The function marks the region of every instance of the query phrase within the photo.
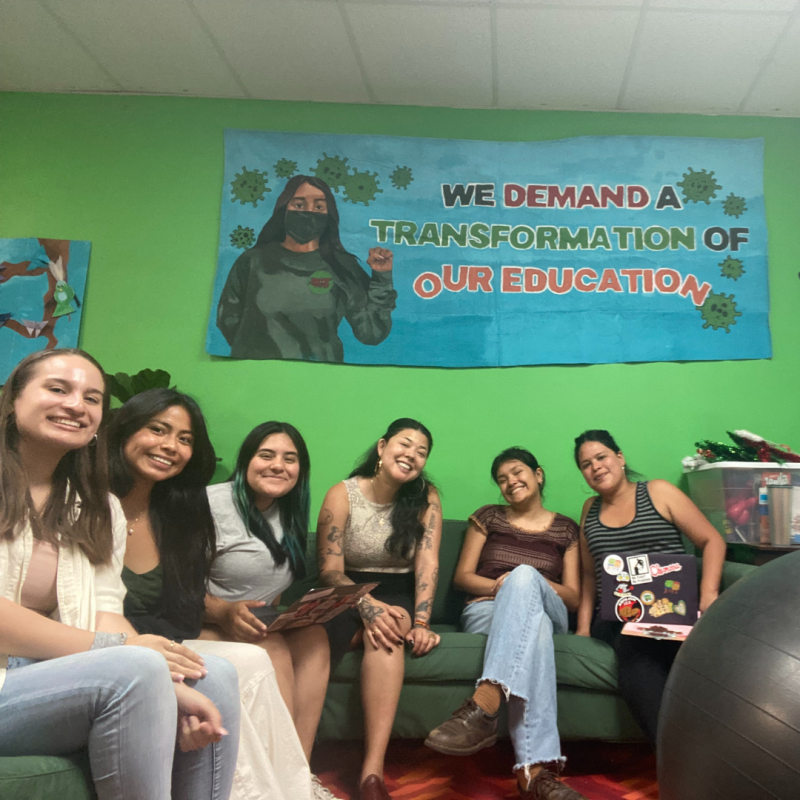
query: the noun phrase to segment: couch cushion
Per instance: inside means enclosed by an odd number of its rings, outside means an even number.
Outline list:
[[[85,751],[74,756],[64,757],[40,756],[10,757],[0,757],[0,799],[5,800],[50,800],[54,798],[61,800],[95,800],[96,796],[92,784],[88,768],[88,760]]]
[[[422,658],[406,657],[405,683],[467,682],[474,683],[481,677],[486,639],[486,635],[441,631],[446,626],[435,626],[442,637],[441,645]],[[554,636],[557,684],[601,691],[617,692],[617,670],[616,657],[611,647],[605,643],[597,640],[567,634]],[[346,654],[332,673],[331,682],[354,682],[358,680],[362,654],[361,649]]]
[[[567,634],[560,635],[556,634],[554,638],[557,684],[587,689],[616,692],[618,688],[617,677],[617,658],[611,646],[599,640]]]
[[[430,682],[463,682],[474,683],[480,676],[482,670],[486,636],[479,634],[443,632],[441,644],[424,657],[412,658],[406,653],[406,663],[405,683]],[[331,681],[342,682],[353,682],[358,680],[363,650],[360,649],[346,653],[331,675]]]

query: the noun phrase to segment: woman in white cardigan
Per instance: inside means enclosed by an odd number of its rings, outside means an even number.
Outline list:
[[[210,657],[205,660],[163,637],[137,634],[121,614],[124,591],[120,576],[126,541],[126,524],[118,502],[108,496],[104,418],[109,402],[102,367],[84,352],[68,349],[38,352],[23,359],[10,376],[0,397],[0,720],[0,755],[60,755],[88,746],[92,775],[99,800],[225,800],[229,796],[238,745],[239,707],[236,673],[226,661]],[[196,690],[185,684],[185,679],[196,680]]]

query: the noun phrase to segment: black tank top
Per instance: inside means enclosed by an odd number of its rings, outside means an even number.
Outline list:
[[[603,559],[607,554],[634,551],[644,553],[654,552],[684,554],[685,550],[680,532],[677,527],[663,517],[656,509],[651,499],[646,481],[636,484],[636,513],[631,523],[621,527],[607,527],[599,519],[601,499],[596,497],[587,514],[584,524],[584,530],[590,552],[594,560],[597,598],[598,606],[600,601],[601,574]]]

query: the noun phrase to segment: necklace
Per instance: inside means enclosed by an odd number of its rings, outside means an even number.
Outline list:
[[[380,510],[375,510],[373,513],[378,525],[383,526],[388,523],[392,509],[392,504],[382,504],[377,501],[377,496],[374,485],[374,478],[370,478],[371,489],[374,499],[372,502],[376,505],[384,507]]]
[[[132,521],[130,521],[127,527],[127,535],[130,536],[134,533],[134,528],[137,523],[144,513],[145,509],[142,509],[136,516]]]

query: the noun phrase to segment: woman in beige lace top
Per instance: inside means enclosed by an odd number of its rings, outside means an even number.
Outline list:
[[[348,649],[363,645],[364,655],[361,672],[366,748],[360,783],[361,800],[388,800],[389,796],[383,781],[383,765],[404,675],[404,641],[414,656],[423,656],[440,643],[440,637],[430,629],[431,611],[436,588],[442,516],[438,493],[423,473],[433,442],[429,430],[416,420],[405,418],[394,421],[381,439],[373,446],[347,480],[330,489],[322,505],[317,528],[317,542],[321,583],[328,586],[378,582],[379,586],[360,601],[358,611],[345,612],[326,624],[331,644],[331,658],[334,663]]]

